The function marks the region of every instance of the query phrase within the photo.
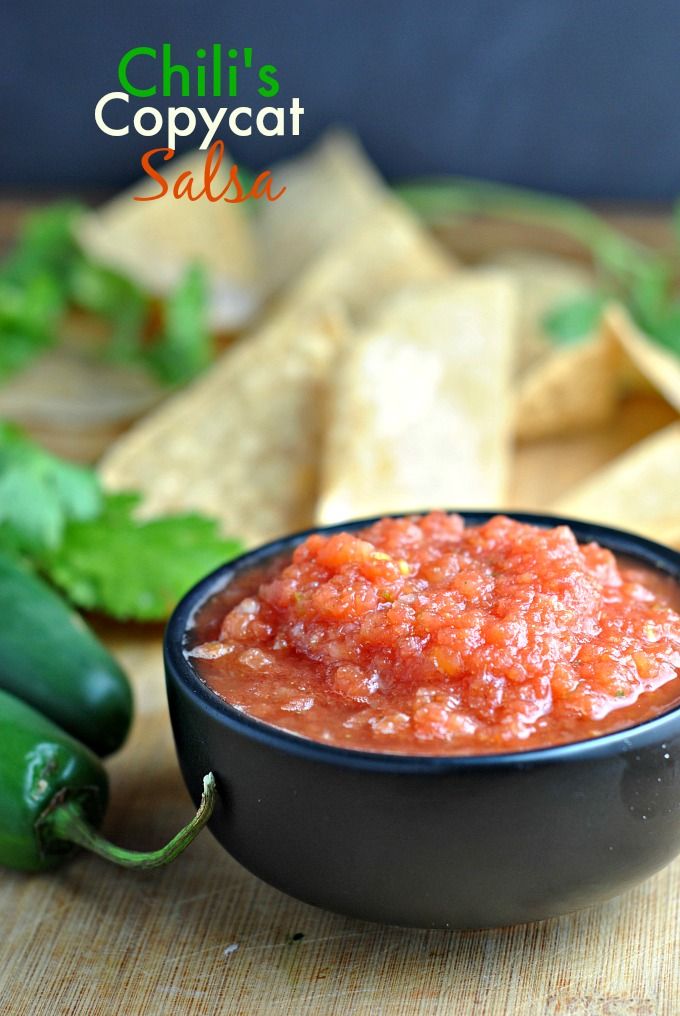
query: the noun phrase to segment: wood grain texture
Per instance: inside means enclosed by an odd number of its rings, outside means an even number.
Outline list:
[[[9,1016],[189,1016],[290,1014],[294,1016],[505,1016],[673,1016],[680,1011],[680,860],[626,895],[590,910],[544,923],[483,932],[408,931],[345,919],[291,900],[248,874],[206,833],[170,869],[138,874],[113,868],[82,854],[56,873],[31,877],[0,871],[0,1013]],[[174,756],[164,694],[159,631],[109,626],[101,632],[133,677],[138,711],[130,742],[110,763],[113,797],[104,829],[109,836],[131,847],[150,848],[167,839],[192,811]],[[611,426],[586,436],[526,446],[517,451],[513,505],[540,507],[643,435],[669,422],[669,409],[649,397],[628,403]]]

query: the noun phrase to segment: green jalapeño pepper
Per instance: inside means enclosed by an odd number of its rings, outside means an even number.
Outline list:
[[[95,754],[21,700],[0,689],[0,865],[27,871],[40,871],[54,867],[78,846],[84,847],[113,862],[131,868],[153,868],[169,863],[191,843],[212,815],[216,793],[214,777],[210,774],[204,778],[203,796],[197,814],[170,842],[155,852],[136,852],[123,849],[108,842],[96,831],[105,811],[108,794],[108,780],[102,764]]]
[[[0,688],[22,698],[101,756],[115,751],[124,741],[132,719],[132,695],[129,683],[121,668],[80,617],[45,583],[22,565],[0,553]]]

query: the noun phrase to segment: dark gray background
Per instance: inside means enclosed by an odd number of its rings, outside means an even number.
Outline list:
[[[301,0],[227,3],[216,0],[112,0],[110,4],[64,0],[60,3],[12,0],[4,5],[0,35],[1,142],[0,183],[24,186],[116,186],[139,176],[138,155],[163,140],[107,137],[94,125],[93,106],[102,94],[118,88],[116,63],[128,47],[172,42],[174,58],[186,63],[200,45],[253,46],[256,63],[276,63],[282,88],[275,104],[298,94],[305,108],[300,139],[243,139],[231,146],[236,158],[259,166],[308,144],[328,123],[339,121],[355,125],[372,155],[390,177],[436,172],[472,174],[591,197],[668,198],[680,191],[680,3],[676,0],[494,0]],[[230,99],[206,102],[207,106],[229,105]],[[247,104],[255,97],[243,93],[238,100]],[[174,101],[153,98],[156,105]]]

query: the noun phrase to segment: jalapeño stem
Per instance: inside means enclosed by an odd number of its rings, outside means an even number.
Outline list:
[[[44,820],[49,829],[49,836],[76,844],[115,864],[132,869],[149,869],[161,867],[171,862],[190,845],[212,815],[216,798],[216,787],[214,775],[210,773],[203,778],[203,791],[199,807],[193,819],[173,837],[166,845],[155,851],[144,852],[127,850],[111,843],[99,834],[88,821],[79,803],[73,800],[60,803]]]

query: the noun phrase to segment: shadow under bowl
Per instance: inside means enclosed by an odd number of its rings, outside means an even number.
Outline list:
[[[236,575],[290,550],[309,534],[303,533],[278,540],[229,562],[192,588],[174,611],[166,631],[164,652],[168,699],[178,757],[189,792],[198,803],[204,774],[212,770],[218,782],[219,800],[209,826],[217,839],[244,867],[269,884],[302,901],[349,916],[403,926],[456,929],[494,927],[546,919],[606,900],[653,874],[680,853],[680,707],[636,726],[589,740],[531,751],[481,756],[411,756],[353,750],[316,742],[274,727],[237,711],[205,685],[184,653],[195,612]],[[581,542],[596,541],[617,554],[629,556],[680,581],[680,553],[613,528],[549,516],[508,512],[510,518],[544,527],[567,523]],[[313,530],[326,533],[363,528],[373,519]],[[461,512],[469,526],[486,522],[494,512]]]

